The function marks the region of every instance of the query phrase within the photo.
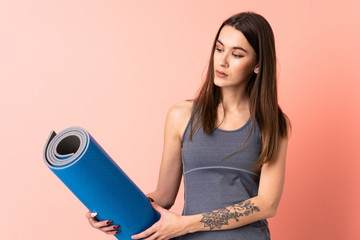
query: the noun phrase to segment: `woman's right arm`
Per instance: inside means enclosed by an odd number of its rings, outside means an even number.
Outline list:
[[[179,102],[170,107],[167,114],[165,123],[164,134],[164,144],[158,180],[157,186],[155,191],[146,195],[150,197],[159,205],[166,209],[170,209],[173,205],[177,196],[182,176],[181,142],[184,131],[190,117],[191,111],[192,101],[185,101]]]
[[[166,117],[164,131],[164,144],[158,180],[156,191],[146,194],[146,196],[151,197],[156,203],[164,208],[169,209],[174,204],[179,188],[182,176],[181,144],[182,136],[191,114],[192,102],[187,100],[185,101],[179,102],[170,107]],[[92,217],[89,210],[86,215],[91,226],[108,234],[116,234],[118,229],[114,230],[114,226],[106,220],[100,222],[96,220],[96,217]]]

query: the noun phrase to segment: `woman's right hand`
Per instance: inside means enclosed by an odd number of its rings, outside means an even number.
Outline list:
[[[119,225],[109,225],[114,221],[108,220],[102,221],[98,221],[96,218],[96,214],[93,213],[93,215],[89,210],[86,214],[86,218],[87,217],[89,222],[92,227],[101,231],[109,235],[113,235],[117,234],[121,232],[121,230],[117,229],[121,226]],[[114,230],[115,229],[117,230]]]

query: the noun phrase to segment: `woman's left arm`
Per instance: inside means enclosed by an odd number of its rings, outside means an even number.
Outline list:
[[[193,215],[180,216],[180,215],[164,209],[155,203],[152,202],[154,209],[161,213],[161,219],[151,227],[141,233],[134,235],[132,239],[138,239],[150,236],[145,240],[160,239],[167,239],[178,236],[199,231],[203,231],[224,230],[236,228],[264,219],[274,217],[281,198],[284,184],[286,159],[288,141],[287,137],[280,140],[278,157],[272,163],[265,163],[262,167],[259,184],[258,195],[227,207],[199,214]]]

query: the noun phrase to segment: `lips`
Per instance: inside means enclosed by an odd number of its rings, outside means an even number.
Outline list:
[[[227,74],[218,70],[216,70],[216,72],[225,76],[229,76]]]

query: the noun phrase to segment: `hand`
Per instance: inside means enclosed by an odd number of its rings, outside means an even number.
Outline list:
[[[89,210],[86,214],[86,216],[88,219],[91,226],[109,235],[113,235],[117,234],[121,232],[122,231],[118,229],[120,227],[120,225],[110,225],[113,221],[106,220],[104,221],[98,221],[95,216],[97,215],[93,214],[94,216],[90,215],[92,214]],[[115,230],[113,229],[117,229]]]
[[[186,222],[182,216],[176,213],[170,211],[160,206],[155,202],[151,202],[152,206],[155,210],[161,214],[160,220],[153,224],[151,227],[144,231],[131,237],[133,239],[138,239],[145,238],[142,240],[167,240],[174,237],[186,234],[187,233],[186,226]]]

